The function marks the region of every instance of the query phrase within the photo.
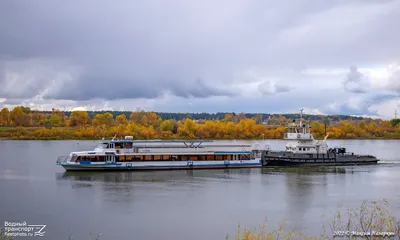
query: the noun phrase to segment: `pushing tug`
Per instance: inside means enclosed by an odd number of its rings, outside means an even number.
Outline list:
[[[133,136],[126,136],[125,139],[116,139],[115,137],[111,140],[102,140],[98,146],[92,151],[82,151],[72,152],[67,156],[60,156],[57,160],[57,164],[62,166],[68,171],[90,171],[121,170],[160,170],[205,169],[230,168],[239,168],[262,167],[262,149],[252,148],[252,145],[225,145],[209,144],[213,141],[169,141],[155,140],[143,141],[133,140]]]
[[[286,145],[286,150],[282,151],[274,151],[270,149],[263,151],[263,166],[284,166],[288,165],[291,166],[295,165],[304,166],[318,166],[322,165],[326,166],[345,165],[358,165],[377,164],[379,160],[375,156],[367,155],[357,155],[351,152],[346,152],[346,148],[329,148],[326,142],[329,134],[325,136],[324,140],[315,140],[310,131],[311,127],[307,124],[304,123],[302,118],[303,110],[300,110],[300,120],[297,124],[295,120],[287,126],[287,131],[284,135],[284,139],[289,141]]]

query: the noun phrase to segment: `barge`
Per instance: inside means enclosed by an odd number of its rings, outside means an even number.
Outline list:
[[[286,127],[286,132],[284,135],[284,139],[288,141],[286,145],[286,149],[281,151],[268,149],[262,152],[263,166],[326,166],[349,165],[364,165],[377,164],[379,160],[375,156],[356,154],[352,152],[347,152],[345,148],[329,148],[326,142],[329,135],[329,133],[325,136],[324,140],[315,140],[310,130],[311,128],[309,124],[304,124],[302,118],[303,109],[300,112],[300,120],[297,124],[295,120]]]
[[[85,171],[126,170],[172,170],[195,169],[242,168],[253,168],[262,167],[262,150],[257,147],[253,148],[252,145],[234,144],[227,145],[211,144],[213,141],[206,140],[190,141],[179,141],[145,140],[147,141],[133,140],[133,136],[126,136],[125,139],[102,140],[98,146],[92,151],[82,151],[72,152],[67,156],[59,156],[56,163],[68,171]]]

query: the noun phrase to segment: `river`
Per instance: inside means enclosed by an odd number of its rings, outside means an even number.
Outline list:
[[[46,225],[44,239],[67,239],[72,235],[73,239],[86,239],[90,233],[97,234],[102,233],[101,239],[168,239],[183,240],[224,239],[228,232],[233,240],[238,224],[247,228],[257,227],[267,217],[273,226],[282,220],[295,225],[304,232],[318,235],[323,221],[320,216],[335,210],[338,204],[342,204],[346,207],[358,207],[363,200],[376,200],[387,198],[395,215],[400,216],[400,141],[392,140],[331,140],[328,144],[332,147],[346,147],[348,151],[375,155],[383,162],[374,166],[322,167],[311,169],[247,169],[141,172],[70,173],[55,164],[57,156],[68,154],[76,149],[93,149],[98,141],[48,141],[0,141],[0,223],[7,221],[27,222],[27,224]],[[262,145],[268,144],[273,148],[283,148],[285,142],[278,140],[266,140],[258,142]]]

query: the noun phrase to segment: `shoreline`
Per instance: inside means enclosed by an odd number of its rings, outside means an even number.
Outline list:
[[[142,141],[147,140],[152,141],[157,140],[161,140],[168,141],[173,140],[180,141],[178,140],[195,141],[204,141],[208,140],[215,141],[268,141],[272,140],[283,141],[285,140],[281,138],[266,138],[262,139],[256,138],[248,139],[250,138],[217,138],[213,139],[187,138],[150,138],[148,139],[142,138],[133,139]],[[0,141],[70,141],[74,140],[79,141],[100,141],[102,138],[67,138],[49,137],[39,138],[31,137],[33,138],[26,137],[4,138],[0,137]],[[368,141],[372,140],[387,141],[393,140],[394,141],[400,141],[400,139],[392,138],[342,138],[338,139],[329,139],[326,141],[343,141],[347,140],[356,141]],[[111,140],[112,137],[108,138],[105,138],[105,140]],[[318,140],[323,140],[321,139],[315,139]]]
[[[281,126],[273,129],[268,129],[264,127],[259,127],[249,128],[240,126],[227,129],[211,129],[206,131],[203,126],[193,129],[189,128],[189,130],[181,126],[175,129],[164,131],[160,127],[156,128],[137,125],[133,128],[129,125],[117,125],[113,126],[95,126],[53,127],[49,128],[37,126],[38,127],[0,127],[0,140],[81,140],[91,140],[112,139],[115,135],[118,139],[128,136],[132,136],[134,140],[228,140],[245,140],[249,141],[274,140],[283,140],[285,127]],[[351,131],[341,131],[340,134],[335,133],[334,128],[326,131],[329,135],[327,140],[400,140],[400,132],[389,133],[380,131],[364,132],[361,135]],[[313,133],[316,140],[323,140],[326,134],[322,131],[316,131]]]

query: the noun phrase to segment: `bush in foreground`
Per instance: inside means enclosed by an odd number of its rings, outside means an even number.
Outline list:
[[[272,230],[268,230],[268,225],[266,220],[258,229],[248,230],[246,229],[242,230],[239,224],[235,239],[236,240],[259,240],[292,239],[311,239],[315,240],[336,238],[341,239],[400,239],[400,219],[396,219],[387,208],[389,204],[386,200],[366,202],[365,200],[358,208],[343,210],[341,205],[339,205],[337,212],[330,217],[328,227],[322,224],[321,233],[319,236],[310,236],[298,231],[293,227],[288,229],[284,221],[278,227]],[[230,239],[228,234],[225,239]],[[327,232],[327,227],[330,230]]]

